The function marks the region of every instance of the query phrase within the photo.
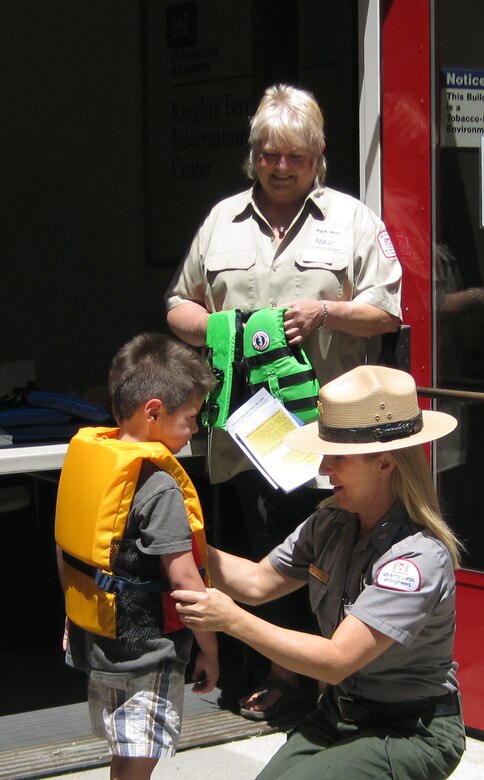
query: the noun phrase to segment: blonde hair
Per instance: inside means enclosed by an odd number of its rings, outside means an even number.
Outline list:
[[[465,549],[463,544],[455,535],[442,516],[426,454],[421,445],[388,452],[393,458],[396,465],[391,474],[391,486],[394,497],[402,504],[411,520],[418,525],[428,528],[448,549],[455,569],[459,568],[462,553]],[[336,497],[330,496],[319,503],[318,508],[337,504]],[[378,457],[378,454],[371,453],[362,457]]]
[[[425,452],[422,446],[416,446],[392,451],[396,466],[391,475],[391,483],[394,496],[402,503],[411,519],[417,524],[427,528],[446,546],[450,553],[454,568],[459,568],[461,552],[465,549],[463,545],[443,519]]]
[[[311,93],[291,86],[280,84],[267,89],[251,122],[249,140],[250,151],[244,167],[249,178],[256,179],[255,161],[261,150],[263,144],[267,143],[276,148],[291,145],[308,150],[315,159],[315,174],[321,183],[325,181],[327,166],[324,155],[325,143],[323,115],[317,102]]]

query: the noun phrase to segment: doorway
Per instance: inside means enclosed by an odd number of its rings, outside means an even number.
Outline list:
[[[484,28],[484,7],[479,0],[439,0],[433,4],[433,106],[436,144],[433,153],[434,233],[433,237],[434,385],[442,390],[437,402],[439,409],[453,414],[459,421],[458,429],[435,447],[435,462],[439,494],[446,519],[453,527],[464,544],[463,570],[457,573],[457,629],[455,651],[463,695],[465,724],[469,728],[484,734],[484,719],[481,702],[484,695],[484,677],[481,660],[484,625],[482,605],[484,597],[484,547],[482,540],[483,495],[481,490],[484,461],[482,442],[484,430],[484,270],[483,168],[484,132],[484,51],[482,45],[482,32]]]

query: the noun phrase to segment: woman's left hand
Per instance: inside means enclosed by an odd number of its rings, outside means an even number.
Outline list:
[[[323,317],[323,311],[321,301],[314,299],[303,299],[290,304],[284,315],[284,327],[287,340],[289,344],[298,344],[320,325]]]
[[[204,592],[185,590],[175,590],[170,594],[175,601],[176,610],[182,622],[194,631],[229,631],[230,625],[239,608],[230,597],[214,588],[209,588]]]

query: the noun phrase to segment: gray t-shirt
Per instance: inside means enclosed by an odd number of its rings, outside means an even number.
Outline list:
[[[452,658],[455,623],[455,579],[450,555],[445,546],[426,529],[411,522],[402,506],[396,503],[367,536],[358,540],[359,524],[358,517],[333,505],[321,508],[296,529],[286,540],[269,554],[270,563],[285,575],[309,582],[310,602],[323,636],[331,637],[340,621],[347,615],[353,615],[366,624],[395,640],[394,644],[371,663],[336,686],[338,695],[360,696],[379,701],[407,701],[454,692],[458,687],[455,674],[457,666]]]
[[[138,547],[144,554],[157,556],[192,550],[192,536],[181,491],[175,479],[169,474],[160,470],[147,460],[142,466],[135,495],[126,526],[125,538],[134,538]],[[96,680],[111,679],[114,675],[121,680],[144,674],[157,667],[161,662],[172,661],[188,664],[193,634],[184,628],[160,639],[149,640],[136,644],[136,652],[128,648],[124,642],[95,635],[71,624],[69,630],[69,647],[66,658],[67,663],[85,672]]]

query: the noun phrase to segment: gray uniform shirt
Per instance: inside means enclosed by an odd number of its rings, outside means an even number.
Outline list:
[[[358,541],[359,521],[357,517],[333,505],[321,508],[296,529],[284,542],[269,554],[270,563],[285,575],[308,582],[311,606],[323,636],[331,637],[340,621],[349,614],[395,640],[394,644],[371,663],[336,686],[338,695],[360,696],[377,701],[406,701],[441,695],[457,690],[456,665],[452,658],[455,623],[455,580],[450,554],[443,544],[426,529],[413,523],[399,504],[395,504],[368,535]]]
[[[170,474],[160,470],[147,460],[143,464],[126,527],[125,538],[135,538],[138,548],[147,555],[157,555],[192,551],[192,536],[181,491],[177,482]],[[162,638],[137,643],[136,652],[128,651],[125,643],[93,634],[71,624],[69,630],[69,647],[66,660],[68,664],[82,670],[97,680],[111,679],[115,676],[120,679],[138,676],[154,669],[164,661],[188,662],[192,639],[192,633],[184,628]]]
[[[357,199],[326,187],[316,186],[293,221],[286,238],[278,245],[270,226],[258,209],[251,189],[221,201],[214,207],[197,233],[187,255],[177,271],[165,296],[167,310],[187,301],[197,301],[210,312],[238,309],[252,311],[269,306],[281,306],[306,298],[340,301],[356,300],[370,304],[400,318],[401,268],[384,224],[370,209]],[[321,385],[365,361],[368,345],[367,339],[328,329],[317,328],[302,343]],[[225,480],[241,469],[235,461],[248,463],[223,431],[217,431],[211,450],[211,477],[214,482]]]

